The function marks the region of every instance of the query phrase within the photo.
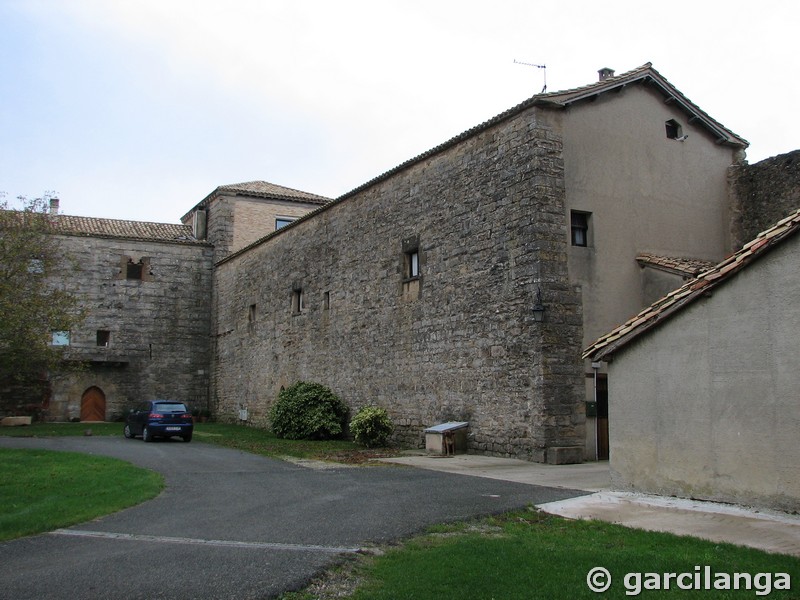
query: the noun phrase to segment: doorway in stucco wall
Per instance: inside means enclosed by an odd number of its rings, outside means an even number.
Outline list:
[[[106,407],[106,397],[103,391],[98,387],[92,386],[83,393],[81,400],[81,406],[80,421],[105,421]]]
[[[598,460],[609,460],[609,432],[608,409],[608,381],[607,376],[603,374],[599,374],[596,383],[597,387],[596,391],[597,413],[596,425],[597,427],[597,456]]]

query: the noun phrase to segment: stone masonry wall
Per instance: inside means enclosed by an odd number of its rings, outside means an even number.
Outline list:
[[[425,427],[451,420],[470,421],[469,448],[486,453],[553,462],[580,461],[584,441],[583,380],[579,358],[582,333],[579,291],[567,279],[563,165],[558,115],[530,109],[427,156],[340,199],[312,218],[291,225],[258,246],[218,264],[215,273],[216,310],[214,396],[219,419],[235,420],[244,407],[252,424],[267,427],[269,409],[281,388],[302,379],[328,384],[354,411],[370,402],[386,407],[397,427],[396,441],[421,446]],[[547,309],[546,323],[534,324],[532,310],[538,285]],[[408,254],[417,250],[421,276],[408,278]]]
[[[730,176],[734,210],[733,223],[733,242],[735,251],[754,238],[762,231],[770,227],[800,207],[800,149],[790,153],[779,155],[751,165],[744,164],[731,167]]]
[[[89,313],[77,332],[72,330],[66,356],[73,360],[87,361],[86,369],[54,380],[48,419],[63,420],[79,417],[82,393],[92,386],[98,386],[106,395],[106,420],[118,419],[132,405],[143,400],[166,398],[186,401],[199,408],[207,406],[210,356],[208,316],[211,310],[212,248],[204,244],[146,242],[111,238],[59,236],[66,257],[78,264],[79,270],[70,284]],[[142,280],[127,280],[120,266],[124,257],[150,260]],[[109,346],[97,346],[97,330],[110,331]]]

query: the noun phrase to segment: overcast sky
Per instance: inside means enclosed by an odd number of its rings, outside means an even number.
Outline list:
[[[546,79],[548,92],[596,82],[598,68],[611,67],[619,74],[648,62],[707,113],[752,143],[747,154],[751,163],[800,147],[800,52],[796,49],[800,11],[792,0],[671,1],[433,0],[0,0],[0,189],[10,198],[56,191],[64,214],[153,221],[174,222],[218,186],[260,179],[334,198],[540,92]],[[547,65],[545,70],[513,61]]]

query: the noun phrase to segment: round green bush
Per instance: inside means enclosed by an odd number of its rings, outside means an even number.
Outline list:
[[[386,410],[380,407],[372,405],[366,406],[359,410],[350,423],[350,430],[356,442],[367,447],[385,446],[389,437],[392,433],[394,428]]]
[[[328,439],[342,436],[347,415],[347,405],[328,388],[318,383],[300,381],[281,391],[270,412],[270,419],[273,433],[280,438],[291,439]]]

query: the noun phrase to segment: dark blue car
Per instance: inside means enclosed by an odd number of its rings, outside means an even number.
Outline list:
[[[190,442],[193,434],[193,419],[191,414],[184,403],[166,400],[155,400],[142,403],[135,409],[131,409],[127,415],[124,428],[124,436],[129,439],[140,435],[145,442],[150,442],[157,437],[168,438],[174,436],[180,436],[184,442]]]

